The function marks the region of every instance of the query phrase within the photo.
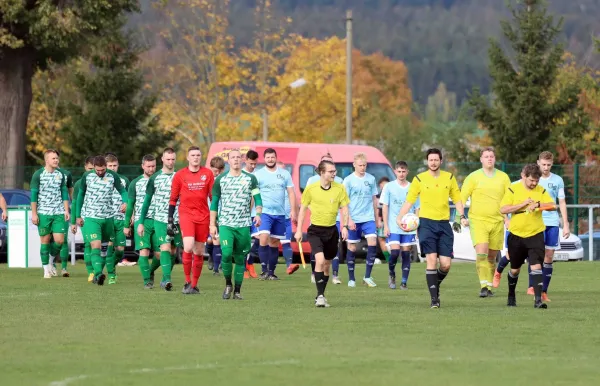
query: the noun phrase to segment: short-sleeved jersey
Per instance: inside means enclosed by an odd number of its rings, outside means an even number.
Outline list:
[[[123,203],[121,195],[115,188],[113,191],[112,200],[114,213],[114,220],[125,220],[125,213],[121,212],[121,206]],[[117,174],[118,178],[120,179],[121,183],[126,190],[129,186],[129,181],[124,175]]]
[[[271,215],[281,215],[285,216],[286,212],[285,207],[285,195],[287,188],[293,188],[294,186],[290,173],[284,169],[278,168],[273,173],[265,167],[255,172],[255,175],[258,181],[263,207],[263,213]]]
[[[324,189],[319,182],[306,186],[301,198],[302,205],[308,207],[311,211],[311,224],[319,226],[335,226],[336,220],[340,208],[348,205],[350,201],[343,184],[332,182],[329,189]]]
[[[320,182],[320,176],[318,175],[312,175],[307,181],[306,186],[310,185],[317,182]],[[343,184],[343,179],[340,177],[339,176],[335,176],[334,181],[340,184]],[[340,220],[340,215],[338,210],[338,214],[336,218],[336,222],[339,222]]]
[[[388,221],[389,231],[392,233],[406,235],[416,234],[416,230],[411,232],[404,232],[397,224],[396,219],[399,214],[402,207],[406,200],[410,186],[409,182],[405,186],[401,186],[399,182],[396,180],[386,184],[381,192],[380,203],[388,206]],[[419,208],[420,200],[418,199],[413,205],[410,211],[412,213],[416,213],[416,210]]]
[[[72,212],[72,214],[70,220],[70,224],[75,225],[76,223],[76,217],[75,213],[77,206],[77,201],[80,187],[81,183],[81,179],[80,179],[74,184],[73,189],[74,189],[73,193]]]
[[[44,167],[35,172],[32,177],[30,185],[31,193],[31,201],[37,203],[37,213],[44,215],[59,215],[65,213],[64,201],[69,201],[66,183],[66,175],[58,169],[51,172],[47,171]]]
[[[415,176],[411,184],[406,200],[407,201],[414,204],[419,197],[420,199],[420,206],[419,217],[437,221],[448,220],[450,215],[449,198],[455,203],[461,201],[460,192],[457,182],[452,173],[441,170],[439,176],[435,177],[428,172],[430,171],[426,171]]]
[[[462,203],[466,203],[471,197],[468,215],[469,219],[496,223],[503,221],[503,216],[499,210],[501,202],[507,189],[511,183],[507,174],[495,168],[492,176],[488,176],[482,168],[469,174],[462,185],[461,194]]]
[[[65,169],[59,167],[58,170],[62,172],[65,175],[66,179],[66,185],[67,189],[71,189],[75,187],[74,186],[72,174],[69,170]]]
[[[517,236],[524,238],[533,236],[545,230],[545,225],[542,219],[542,211],[534,211],[526,214],[525,207],[521,213],[517,212],[512,214],[509,226],[509,232]],[[546,190],[542,186],[538,185],[533,189],[527,189],[522,182],[510,184],[512,185],[507,189],[499,207],[520,204],[529,198],[540,203],[552,203],[554,202]]]
[[[147,184],[144,203],[140,215],[148,218],[152,218],[157,221],[167,223],[170,198],[172,183],[175,173],[164,173],[162,170],[155,173],[149,180]]]
[[[86,172],[82,177],[77,199],[78,217],[84,218],[103,219],[114,218],[113,201],[112,194],[115,189],[120,193],[123,201],[127,201],[127,192],[122,184],[118,175],[110,170],[107,169],[103,177],[99,177],[94,170]]]
[[[218,222],[220,226],[237,227],[249,227],[252,223],[250,212],[251,202],[253,197],[256,206],[262,206],[262,200],[256,177],[249,173],[242,171],[239,176],[234,176],[227,172],[220,175],[216,178],[212,191],[211,210],[218,212]]]
[[[146,189],[151,177],[147,177],[143,174],[134,179],[129,185],[128,191],[128,195],[129,199],[127,211],[125,219],[126,223],[129,223],[133,214],[134,223],[140,220],[142,208],[146,193]],[[152,212],[148,211],[146,218],[150,218],[153,214]]]
[[[539,181],[539,185],[546,189],[546,190],[555,203],[560,199],[565,199],[565,187],[563,179],[559,176],[551,172],[548,178],[541,177]],[[545,226],[560,226],[559,215],[557,211],[543,211],[543,216],[542,216]]]
[[[344,179],[343,184],[350,200],[349,209],[349,213],[350,217],[354,223],[362,223],[375,220],[375,213],[373,203],[373,198],[378,194],[378,190],[375,178],[372,174],[367,173],[362,177],[357,176],[356,173],[352,173]]]
[[[214,183],[214,176],[212,171],[208,168],[201,166],[197,172],[193,172],[187,167],[176,172],[172,182],[171,193],[169,205],[176,205],[179,200],[179,212],[180,220],[185,218],[189,221],[202,224],[209,223],[210,219],[208,200],[211,196]]]

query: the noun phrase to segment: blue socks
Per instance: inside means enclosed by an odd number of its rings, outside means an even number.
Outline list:
[[[282,252],[285,259],[286,265],[286,267],[288,267],[292,264],[293,256],[293,252],[292,248],[291,243],[286,243],[282,244]]]
[[[547,292],[552,277],[553,269],[553,264],[551,263],[545,263],[544,262],[542,271],[543,279],[543,283],[542,292]]]
[[[370,278],[377,252],[376,246],[368,246],[367,253],[366,265],[366,269],[365,278]]]
[[[219,245],[214,245],[212,249],[213,249],[212,253],[214,266],[213,271],[218,274],[222,258],[222,253],[221,246]]]
[[[270,258],[270,246],[262,246],[262,245],[258,247],[258,253],[261,265],[262,271],[263,273],[267,272],[267,268]]]
[[[403,251],[401,252],[402,260],[402,279],[401,283],[406,284],[410,273],[411,261],[411,252],[409,251]]]
[[[510,261],[508,260],[506,256],[502,256],[497,266],[497,269],[496,269],[498,273],[503,273],[503,271],[508,265]]]
[[[247,264],[254,264],[254,260],[255,256],[259,255],[259,240],[255,238],[252,238],[251,245],[250,253],[248,255],[247,260]]]
[[[348,248],[347,252],[346,257],[347,268],[348,267],[349,280],[355,281],[355,252],[351,251]]]
[[[270,254],[268,270],[269,275],[274,275],[279,256],[279,252],[278,247],[269,247],[270,249]]]
[[[532,273],[530,264],[528,264],[528,270],[529,282],[528,287],[533,287],[534,285],[532,276],[531,271]]]
[[[313,275],[315,274],[316,264],[316,260],[314,254],[311,253],[310,257],[310,261],[312,273]]]
[[[213,243],[206,243],[206,252],[209,258],[209,259],[213,259],[213,253],[214,247]]]
[[[333,259],[332,264],[333,277],[334,276],[338,276],[339,266],[340,265],[339,261],[339,257],[337,256]]]
[[[388,263],[389,269],[389,276],[395,278],[396,276],[395,268],[400,254],[400,250],[396,249],[392,249],[390,253],[390,258]]]

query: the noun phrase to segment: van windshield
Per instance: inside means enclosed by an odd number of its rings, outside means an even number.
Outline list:
[[[372,174],[377,182],[383,177],[387,177],[391,181],[396,179],[395,175],[392,169],[388,164],[382,163],[367,163],[367,173]],[[343,179],[349,175],[354,172],[353,163],[335,163],[337,172],[336,175]],[[302,189],[306,186],[307,181],[314,173],[310,174],[306,173],[302,173],[301,169],[300,178],[300,185]]]

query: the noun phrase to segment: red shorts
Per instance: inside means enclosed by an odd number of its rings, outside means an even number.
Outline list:
[[[188,219],[184,218],[180,218],[179,224],[182,235],[183,238],[188,237],[194,237],[196,242],[201,242],[205,243],[209,235],[209,224],[205,223],[196,223]]]

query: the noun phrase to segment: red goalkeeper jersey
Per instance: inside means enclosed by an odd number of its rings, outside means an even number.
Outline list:
[[[172,182],[170,201],[170,205],[176,205],[179,199],[179,211],[180,221],[183,219],[197,223],[209,223],[210,219],[210,213],[208,205],[208,198],[213,196],[211,194],[214,181],[214,176],[211,170],[201,166],[198,172],[193,172],[187,167],[176,172]]]

